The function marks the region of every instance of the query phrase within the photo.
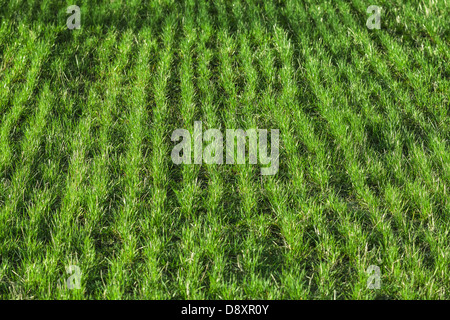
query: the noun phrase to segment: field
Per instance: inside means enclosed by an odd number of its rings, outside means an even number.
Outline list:
[[[332,1],[193,0],[113,1],[0,0],[0,299],[450,299],[450,192],[449,37],[450,3],[446,0],[385,1],[340,0]],[[260,175],[260,164],[173,164],[171,132],[181,127],[193,132],[195,121],[201,121],[205,129],[280,129],[279,171],[273,175]],[[66,25],[69,5],[81,7],[81,28],[70,30]],[[368,29],[368,5],[381,6],[381,29]],[[380,288],[371,287],[374,274],[379,267]],[[65,284],[78,281],[79,289]]]

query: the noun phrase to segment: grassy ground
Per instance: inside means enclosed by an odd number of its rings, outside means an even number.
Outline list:
[[[295,1],[200,0],[196,1],[112,1],[0,0],[0,297],[4,299],[114,299],[256,299],[450,299],[450,231],[449,61],[449,1]],[[280,168],[275,176],[260,176],[260,165],[174,165],[171,160],[171,132],[179,127],[193,131],[194,121],[201,121],[206,128],[280,129]],[[69,290],[57,282],[68,277],[65,267],[76,264],[81,270],[81,289]],[[367,7],[373,3],[382,7],[381,30],[366,29]],[[81,30],[66,29],[66,8],[73,4],[81,6]],[[367,287],[369,265],[381,268],[381,288],[376,290]]]

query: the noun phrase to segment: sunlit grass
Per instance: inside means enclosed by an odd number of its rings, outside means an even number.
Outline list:
[[[448,10],[444,1],[378,1],[382,9],[381,30],[367,30],[365,1],[259,1],[224,0],[156,1],[81,1],[81,30],[68,30],[65,25],[67,1],[0,1],[0,275],[0,298],[10,299],[448,299],[449,274],[450,152]],[[171,132],[178,128],[194,131],[194,121],[201,121],[205,129],[280,129],[280,168],[275,176],[261,176],[259,165],[174,165],[171,160]],[[80,289],[69,290],[64,285],[68,265],[78,265],[82,273]],[[381,269],[381,289],[368,289],[366,269],[373,264]]]

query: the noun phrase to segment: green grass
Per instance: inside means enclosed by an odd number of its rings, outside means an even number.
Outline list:
[[[78,1],[0,1],[0,298],[12,299],[449,299],[450,217],[449,13],[447,1],[328,1],[192,0],[186,1]],[[275,176],[261,176],[259,165],[173,165],[171,132],[179,127],[194,132],[194,121],[202,121],[203,129],[280,129],[280,168]],[[62,285],[69,264],[81,267],[81,289],[69,290]],[[366,29],[367,7],[373,3],[382,7],[381,30]],[[81,30],[66,29],[66,8],[74,3],[81,7]],[[381,289],[367,288],[369,265],[377,265],[381,271]]]

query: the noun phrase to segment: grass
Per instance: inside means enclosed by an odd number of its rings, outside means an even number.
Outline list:
[[[81,1],[81,30],[66,29],[68,1],[0,1],[0,298],[9,299],[449,299],[450,209],[449,35],[447,1],[377,1],[382,10],[380,30],[366,28],[368,2],[360,0],[316,1],[167,0],[155,1]],[[262,177],[259,165],[174,165],[171,160],[171,132],[179,127],[194,132],[194,121],[201,121],[205,129],[280,129],[280,166],[277,175]],[[80,289],[69,290],[63,285],[68,265],[78,265],[82,273]],[[367,269],[373,264],[381,269],[381,289],[369,289]]]

